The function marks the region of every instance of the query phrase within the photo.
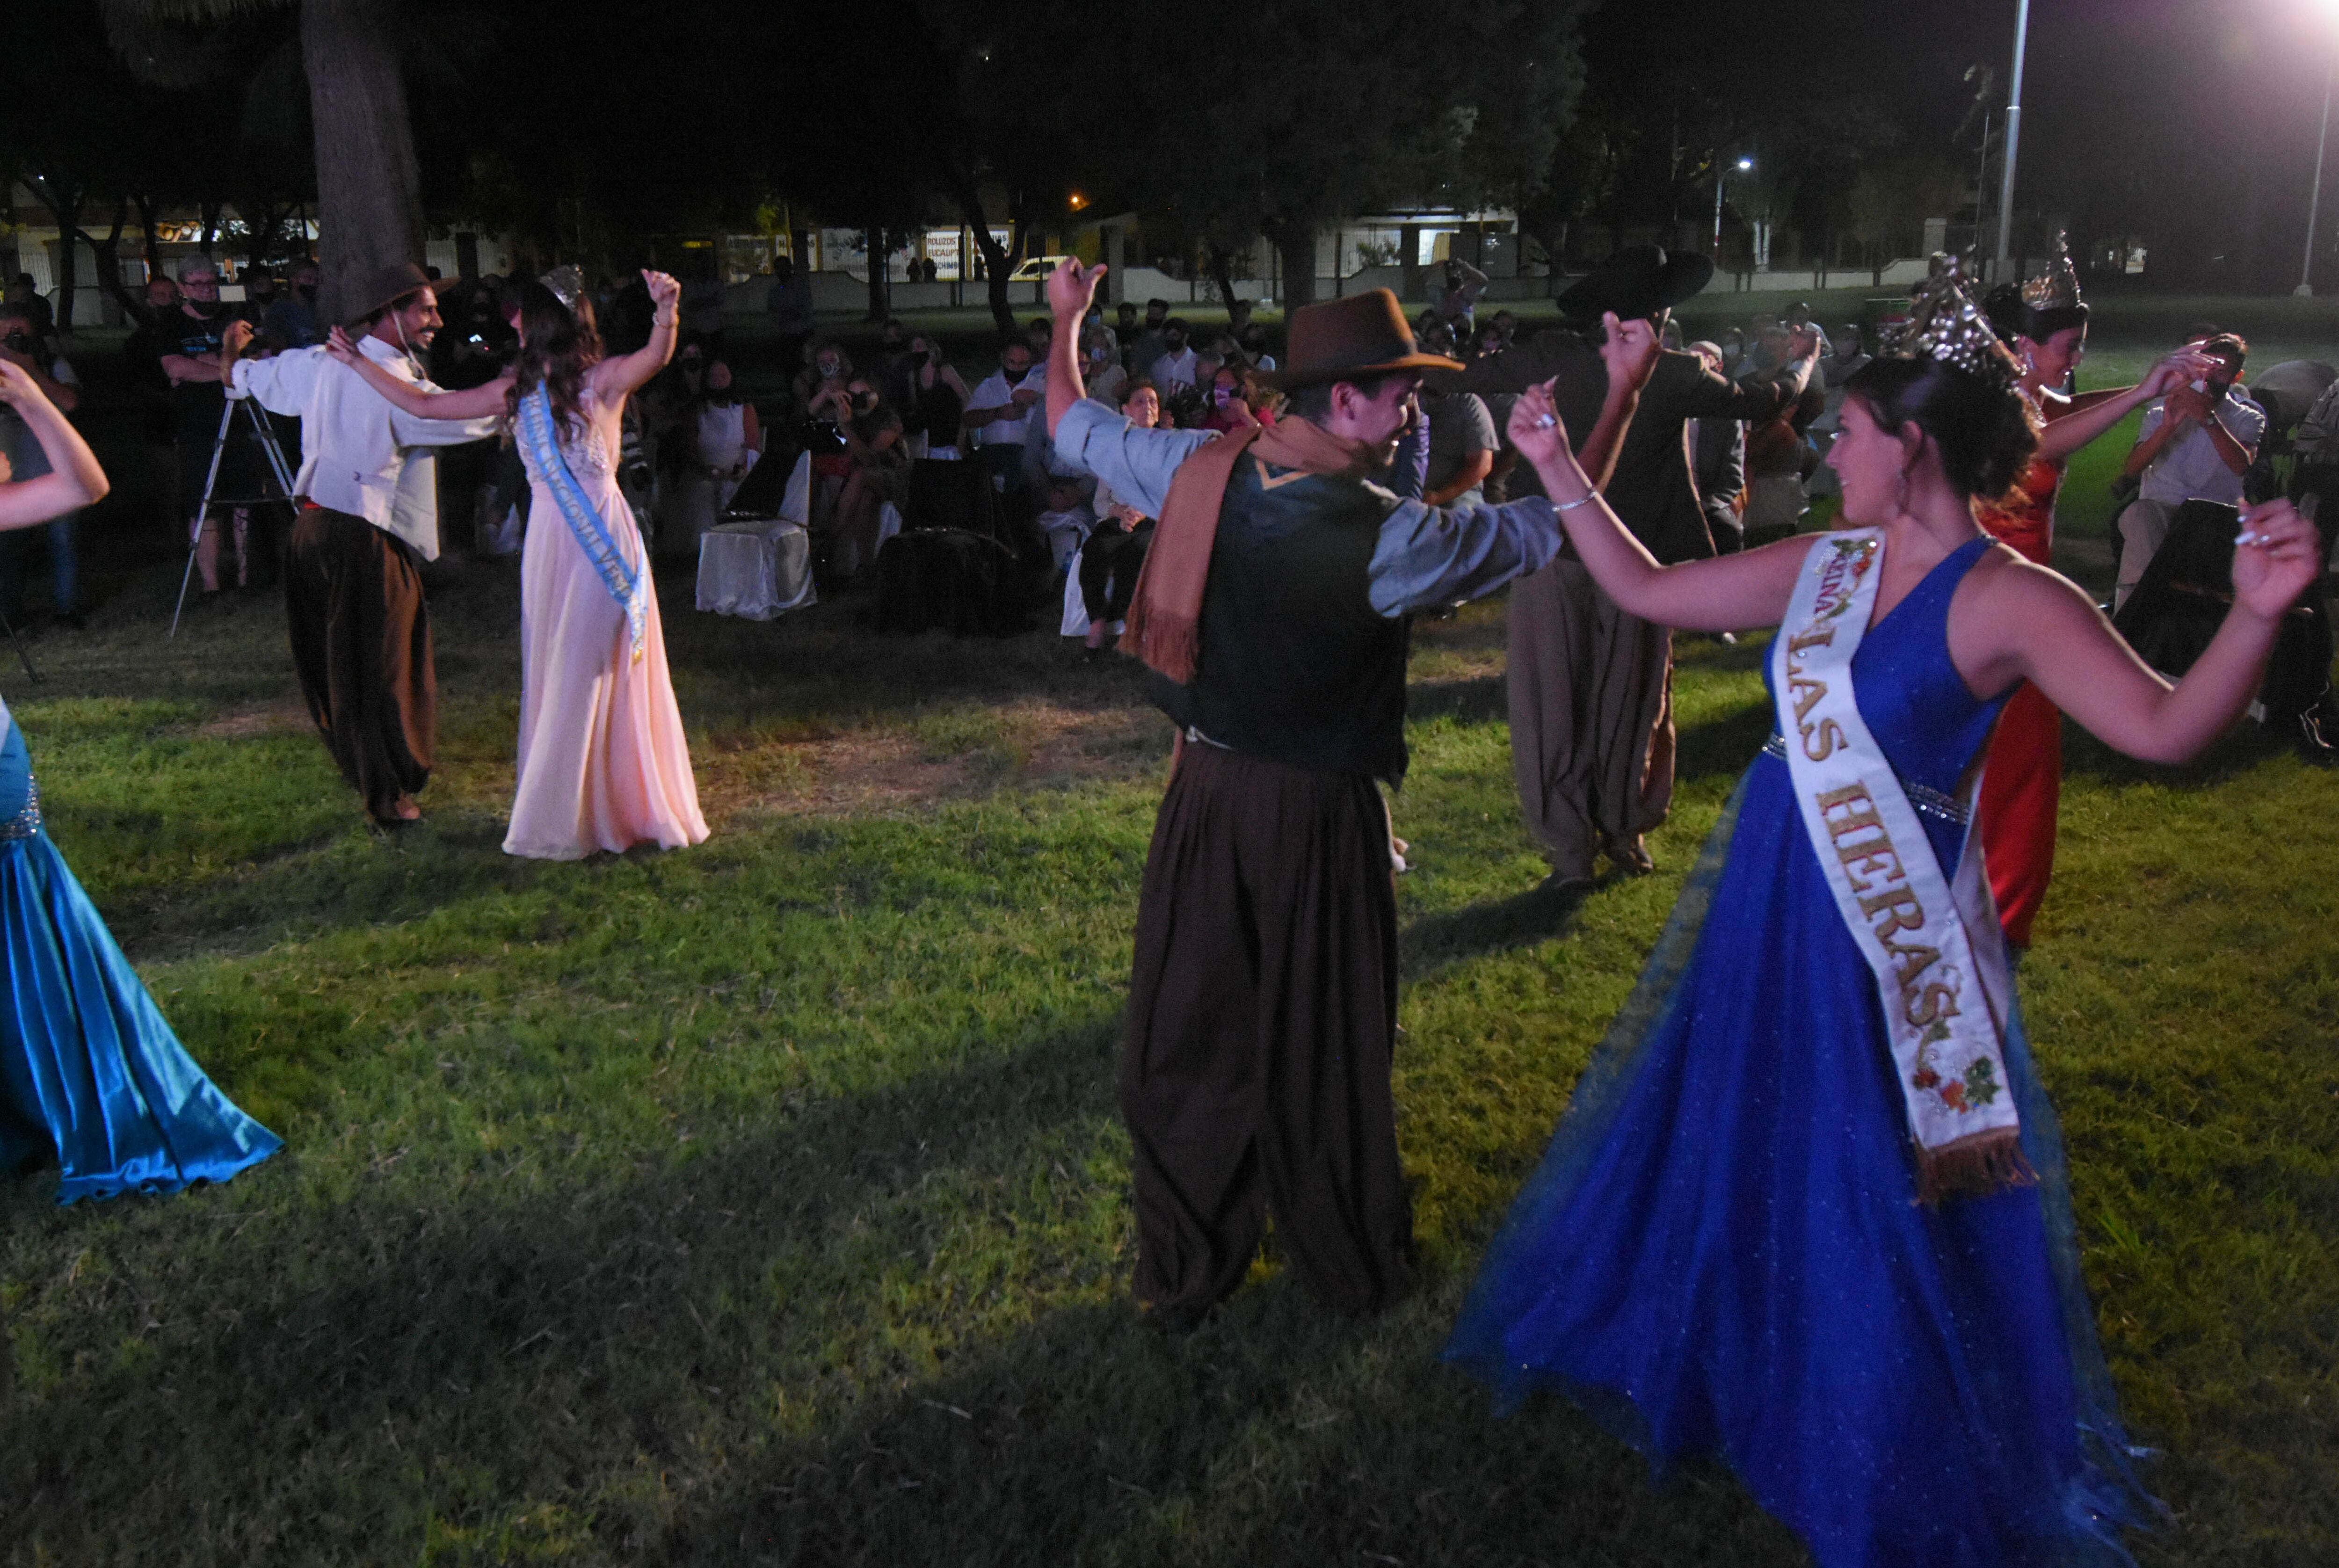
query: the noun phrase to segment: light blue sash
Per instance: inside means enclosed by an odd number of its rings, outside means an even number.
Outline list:
[[[519,399],[518,419],[519,433],[579,547],[592,564],[611,596],[625,612],[628,628],[631,660],[638,663],[644,656],[646,630],[646,589],[642,570],[629,564],[590,499],[586,496],[562,455],[547,389],[540,383]]]

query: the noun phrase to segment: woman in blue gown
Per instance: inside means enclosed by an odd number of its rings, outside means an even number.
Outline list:
[[[1550,1149],[1491,1247],[1445,1355],[1490,1384],[1505,1412],[1538,1386],[1565,1392],[1657,1463],[1716,1455],[1831,1568],[1920,1568],[2127,1561],[2118,1526],[2146,1521],[2153,1505],[2136,1485],[2080,1279],[2060,1141],[2011,1007],[1999,1041],[2029,1174],[1979,1194],[1926,1203],[1878,987],[1811,845],[1778,735],[1738,785],[1633,995],[1581,1080]],[[1852,379],[1835,448],[1847,523],[1882,530],[1875,614],[1850,665],[1859,713],[1916,810],[1945,875],[1957,868],[1967,840],[1959,797],[2008,693],[2025,677],[2113,746],[2159,761],[2194,755],[2231,725],[2256,690],[2278,617],[2314,575],[2314,530],[2281,502],[2251,512],[2234,569],[2237,602],[2208,655],[2173,689],[2137,661],[2077,587],[1990,540],[1974,521],[1973,498],[2002,492],[2035,444],[2002,351],[1962,330],[1963,291],[1950,275],[1900,353]],[[1540,390],[1524,399],[1512,425],[1593,575],[1626,612],[1689,629],[1778,624],[1815,540],[1791,539],[1738,556],[1660,567],[1594,498]]]
[[[197,1180],[222,1181],[278,1150],[281,1140],[232,1104],[187,1055],[42,826],[39,799],[25,740],[4,705],[0,705],[0,939],[5,942],[6,999],[0,1008],[0,1171],[53,1157],[61,1168],[60,1203],[129,1191],[172,1192]],[[33,526],[99,499],[109,484],[88,447],[18,367],[0,360],[0,396],[39,439],[52,471],[38,478],[0,485],[0,530]]]

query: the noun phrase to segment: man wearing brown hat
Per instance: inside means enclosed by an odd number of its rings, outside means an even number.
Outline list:
[[[1553,886],[1588,885],[1600,851],[1627,875],[1653,869],[1643,834],[1664,822],[1674,782],[1671,629],[1627,615],[1603,593],[1571,553],[1522,581],[1510,596],[1506,684],[1515,777],[1527,824],[1553,863]],[[1716,553],[1687,459],[1687,421],[1706,416],[1763,422],[1793,406],[1811,374],[1817,334],[1797,342],[1794,360],[1771,377],[1734,384],[1687,352],[1660,352],[1604,489],[1612,509],[1661,563],[1672,564]],[[1671,307],[1700,291],[1712,274],[1709,259],[1649,246],[1627,247],[1560,296],[1557,306],[1574,329],[1545,332],[1473,365],[1455,384],[1462,390],[1501,394],[1554,380],[1564,412],[1600,398],[1607,372],[1589,334],[1607,316],[1661,329]]]
[[[393,828],[419,817],[413,796],[424,786],[435,757],[435,669],[419,566],[438,555],[435,460],[426,449],[494,436],[498,419],[423,420],[396,409],[321,347],[292,350],[262,361],[239,359],[251,330],[239,322],[229,329],[221,360],[231,395],[254,397],[271,411],[301,418],[302,462],[294,485],[302,505],[291,543],[286,587],[291,652],[302,692],[327,746],[376,823]],[[435,390],[418,363],[440,325],[435,286],[417,266],[386,268],[366,296],[368,306],[350,326],[365,356],[426,390]]]
[[[1182,737],[1143,875],[1120,1093],[1131,1139],[1139,1247],[1136,1291],[1156,1326],[1188,1328],[1243,1280],[1269,1211],[1296,1272],[1336,1311],[1370,1312],[1399,1297],[1414,1280],[1410,1211],[1396,1146],[1389,1081],[1396,1004],[1395,911],[1387,812],[1376,783],[1401,780],[1409,613],[1482,595],[1553,558],[1562,536],[1548,499],[1443,509],[1401,500],[1372,481],[1411,419],[1423,370],[1456,363],[1419,352],[1394,296],[1377,290],[1295,312],[1284,366],[1265,378],[1290,395],[1290,410],[1269,429],[1147,431],[1083,395],[1073,330],[1103,271],[1067,263],[1047,283],[1058,330],[1048,366],[1048,419],[1058,455],[1160,521],[1120,645],[1150,666],[1152,693]],[[1613,442],[1630,417],[1634,366],[1623,358],[1593,446]]]

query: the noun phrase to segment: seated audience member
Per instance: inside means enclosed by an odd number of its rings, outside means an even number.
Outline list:
[[[1054,568],[1061,573],[1077,555],[1094,523],[1082,482],[1075,476],[1051,476],[1046,509],[1038,516],[1037,525],[1047,541]]]
[[[956,459],[962,456],[962,427],[969,395],[964,383],[954,368],[943,359],[933,340],[920,335],[910,340],[907,348],[906,395],[899,409],[913,458]]]
[[[1694,419],[1688,425],[1692,476],[1717,553],[1732,553],[1743,547],[1742,511],[1745,505],[1745,427],[1742,421],[1717,416]],[[1700,357],[1717,376],[1722,372],[1722,350],[1710,340],[1689,343],[1686,350]]]
[[[878,547],[882,507],[901,504],[909,461],[901,418],[883,402],[878,389],[867,379],[856,378],[846,390],[850,415],[841,423],[850,470],[837,498],[835,537],[830,554],[830,571],[840,581],[850,581],[873,561]]]
[[[1253,409],[1253,392],[1246,374],[1236,365],[1226,365],[1213,372],[1204,402],[1204,412],[1199,428],[1224,432],[1254,425],[1273,423],[1271,418],[1262,420]]]
[[[1199,380],[1199,356],[1189,345],[1190,327],[1182,318],[1171,318],[1163,324],[1163,352],[1150,363],[1149,377],[1166,396],[1180,387],[1197,387]]]
[[[2238,505],[2244,500],[2243,476],[2255,459],[2268,422],[2265,410],[2236,386],[2246,357],[2246,344],[2235,334],[2220,333],[2197,341],[2222,367],[2215,378],[2176,390],[2146,406],[2137,443],[2127,459],[2123,473],[2139,479],[2137,497],[2120,515],[2117,527],[2121,544],[2114,608],[2125,602],[2166,537],[2176,508],[2191,498]]]
[[[1500,444],[1489,407],[1479,396],[1467,392],[1447,392],[1433,395],[1425,390],[1420,401],[1427,428],[1427,458],[1421,498],[1429,507],[1484,505],[1484,486],[1492,472]]]
[[[807,344],[804,350],[805,362],[792,380],[791,390],[794,408],[803,410],[804,419],[815,419],[812,407],[816,394],[833,394],[841,390],[854,373],[854,366],[841,344],[832,340]]]
[[[1091,656],[1102,650],[1110,626],[1125,616],[1158,519],[1148,517],[1100,483],[1091,501],[1095,523],[1081,550],[1079,574],[1083,603],[1090,623],[1086,644]],[[1150,429],[1160,425],[1161,408],[1159,391],[1150,381],[1139,378],[1123,388],[1122,411],[1136,427]]]
[[[1253,370],[1271,372],[1277,369],[1278,361],[1270,350],[1270,344],[1264,327],[1255,322],[1248,322],[1236,335],[1236,340],[1244,357]]]
[[[1087,330],[1083,337],[1083,359],[1082,372],[1088,396],[1109,406],[1118,407],[1120,390],[1129,379],[1128,371],[1120,365],[1111,330],[1097,326]]]
[[[1153,363],[1168,350],[1167,337],[1168,302],[1159,298],[1147,301],[1142,329],[1134,335],[1133,345],[1128,350],[1127,365],[1133,378],[1149,378]],[[1124,343],[1131,343],[1131,334],[1123,333]]]
[[[1114,327],[1118,355],[1124,369],[1128,369],[1130,359],[1136,348],[1140,330],[1138,318],[1138,308],[1132,301],[1123,300],[1115,308]]]
[[[694,437],[696,459],[717,486],[716,510],[720,514],[763,452],[764,439],[755,404],[736,397],[732,370],[725,360],[708,360],[704,373],[704,391],[696,405]]]
[[[1009,339],[1001,350],[998,370],[976,386],[970,397],[962,423],[998,490],[1021,492],[1024,487],[1023,462],[1025,449],[1044,432],[1044,362],[1036,358],[1028,341],[1019,334]]]

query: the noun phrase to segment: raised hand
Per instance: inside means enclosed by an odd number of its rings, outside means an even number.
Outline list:
[[[2191,381],[2206,380],[2219,366],[2218,361],[2188,344],[2158,361],[2146,376],[2139,386],[2151,397],[2164,396],[2179,388],[2189,390]]]
[[[25,407],[46,400],[28,372],[14,360],[0,360],[0,403],[14,409]]]
[[[1060,321],[1069,316],[1075,319],[1085,315],[1099,284],[1109,270],[1107,264],[1100,263],[1089,268],[1076,260],[1069,260],[1058,265],[1046,280],[1045,290],[1051,314]]]
[[[2319,535],[2314,525],[2300,516],[2290,501],[2276,499],[2246,508],[2242,514],[2231,570],[2236,601],[2265,618],[2273,619],[2285,614],[2317,575],[2320,566]]]
[[[1531,466],[1548,462],[1569,450],[1568,435],[1556,412],[1554,398],[1554,381],[1529,387],[1515,403],[1506,428],[1512,445]]]
[[[360,356],[356,346],[340,325],[335,325],[330,329],[325,347],[329,357],[345,365],[353,364]]]
[[[254,329],[249,321],[238,320],[229,322],[223,330],[221,354],[223,363],[230,363],[241,357],[254,337]]]
[[[1613,385],[1620,383],[1637,392],[1650,380],[1663,347],[1653,322],[1643,318],[1622,322],[1613,311],[1604,315],[1603,321],[1605,336],[1600,352]]]
[[[678,303],[682,290],[677,279],[665,272],[644,269],[642,275],[655,307],[662,308]]]

